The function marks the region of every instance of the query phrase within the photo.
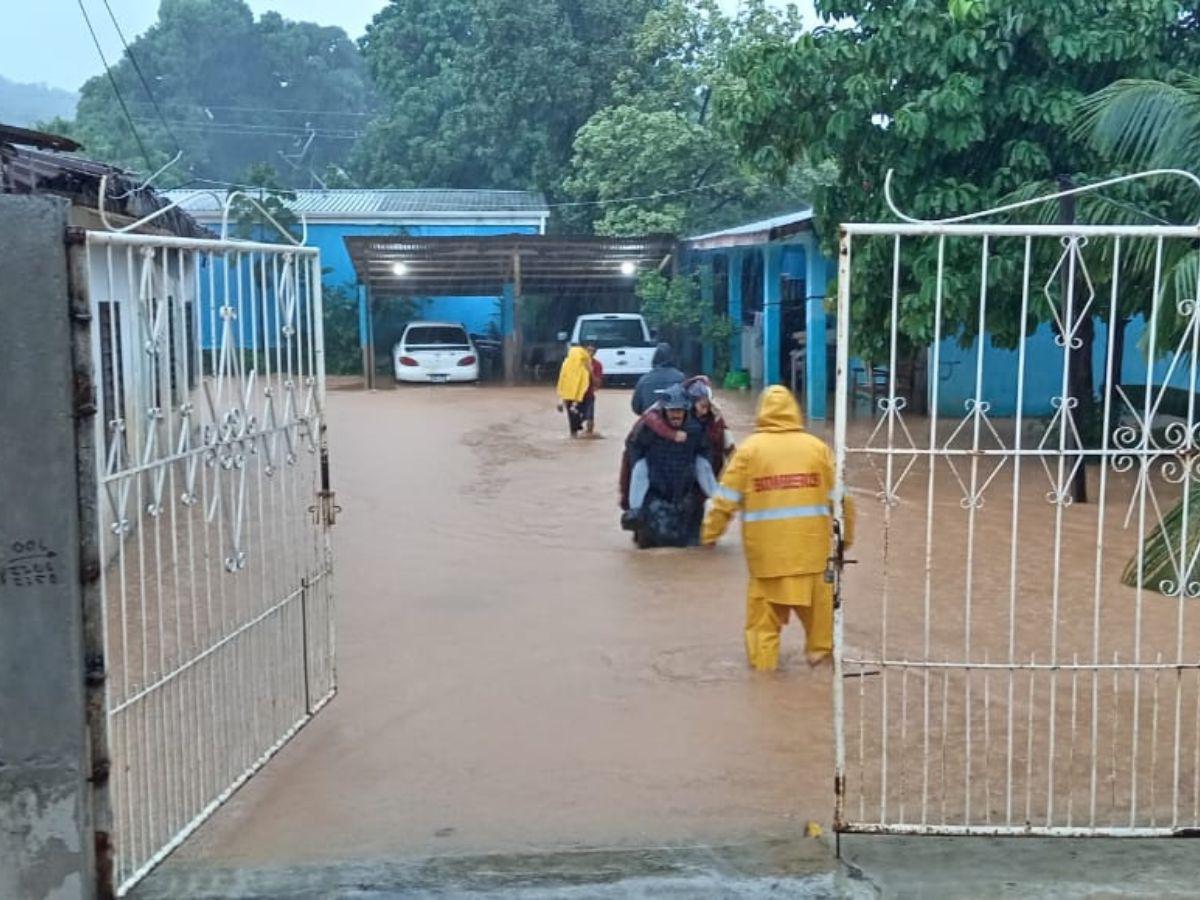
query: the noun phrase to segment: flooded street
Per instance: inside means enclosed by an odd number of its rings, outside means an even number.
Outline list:
[[[799,834],[809,818],[827,822],[832,809],[831,675],[805,666],[801,630],[785,631],[783,671],[771,676],[748,671],[741,648],[745,568],[733,530],[714,553],[674,550],[636,551],[617,523],[617,469],[623,434],[631,422],[627,391],[605,391],[599,402],[600,440],[571,442],[549,388],[420,388],[377,392],[330,391],[329,414],[335,485],[343,512],[335,531],[339,696],[166,865],[255,866],[439,854],[507,853],[562,849],[676,846]],[[749,406],[727,410],[737,435],[749,431]]]

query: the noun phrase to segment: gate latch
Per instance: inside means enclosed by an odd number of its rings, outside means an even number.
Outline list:
[[[327,527],[336,525],[337,515],[343,510],[336,502],[336,492],[329,490],[319,490],[317,494],[317,503],[309,507],[309,511],[313,516],[315,524]]]

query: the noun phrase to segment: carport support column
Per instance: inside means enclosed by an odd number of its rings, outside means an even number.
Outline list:
[[[511,383],[515,381],[516,367],[513,349],[514,345],[515,319],[514,288],[511,283],[506,283],[503,287],[501,303],[501,316],[504,376],[506,381]]]
[[[0,522],[0,897],[91,898],[95,891],[90,779],[100,789],[108,775],[104,765],[91,766],[85,707],[87,675],[103,684],[103,660],[97,655],[85,673],[84,585],[92,586],[100,570],[92,542],[88,567],[81,566],[80,482],[84,485],[89,521],[95,510],[94,399],[89,353],[77,361],[72,348],[88,348],[88,305],[81,283],[68,278],[66,231],[68,203],[58,198],[0,195],[0,307],[4,312],[5,349],[0,354],[0,420],[4,425],[0,449],[0,483],[5,509]]]
[[[358,308],[360,347],[362,358],[362,369],[365,389],[369,389],[371,385],[370,380],[370,370],[371,360],[369,350],[370,341],[368,287],[364,285],[359,285],[358,292]]]
[[[805,380],[806,393],[805,404],[806,415],[812,419],[825,419],[827,398],[826,329],[825,297],[827,288],[827,264],[815,238],[805,246],[806,274],[806,346],[807,350]]]
[[[522,292],[521,259],[519,252],[514,252],[512,259],[512,283],[505,286],[506,300],[511,295],[511,333],[505,336],[505,376],[508,383],[516,383],[520,376],[523,353],[523,334],[521,318]]]
[[[781,279],[782,247],[768,244],[763,249],[763,352],[764,356],[763,367],[764,386],[781,383],[780,358],[782,344]]]
[[[700,281],[700,301],[702,309],[702,322],[708,323],[715,317],[714,302],[714,263],[713,258],[710,254],[702,260],[699,273]],[[702,338],[702,359],[701,366],[703,373],[712,376],[715,364],[715,357],[714,348],[711,341]]]
[[[516,379],[520,379],[523,354],[522,296],[522,282],[521,259],[520,252],[513,255],[513,351]]]
[[[742,350],[742,328],[743,306],[742,286],[743,268],[743,256],[741,251],[731,250],[728,257],[727,280],[728,314],[733,330],[730,349],[730,371],[737,371],[743,369]]]

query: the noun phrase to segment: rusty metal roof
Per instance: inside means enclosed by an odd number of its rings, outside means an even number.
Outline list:
[[[550,214],[544,197],[538,192],[505,190],[427,189],[350,189],[311,190],[291,190],[292,198],[283,200],[291,212],[313,219],[398,219],[428,217],[447,218],[462,217],[479,218],[493,215],[506,221],[521,218],[534,224]],[[181,189],[167,192],[169,199],[182,201],[188,211],[203,218],[220,214],[222,208],[213,192]]]
[[[97,209],[101,177],[108,175],[106,207],[113,215],[138,220],[167,205],[162,195],[150,188],[141,188],[141,177],[116,167],[75,155],[34,148],[9,133],[9,140],[0,140],[0,193],[51,194],[67,198],[77,205],[92,209]],[[210,238],[214,235],[184,211],[175,209],[154,220],[153,229],[187,237]]]
[[[591,237],[559,237],[542,235],[446,236],[442,237],[380,236],[343,238],[361,283],[368,285],[376,297],[421,296],[499,296],[507,285],[519,280],[523,294],[554,294],[566,291],[595,292],[632,292],[637,272],[663,268],[674,252],[677,241],[669,234],[619,238]]]

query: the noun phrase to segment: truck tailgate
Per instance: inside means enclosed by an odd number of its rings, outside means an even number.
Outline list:
[[[653,347],[625,347],[621,348],[602,348],[597,351],[597,357],[604,369],[605,377],[639,376],[650,371],[654,351]]]

